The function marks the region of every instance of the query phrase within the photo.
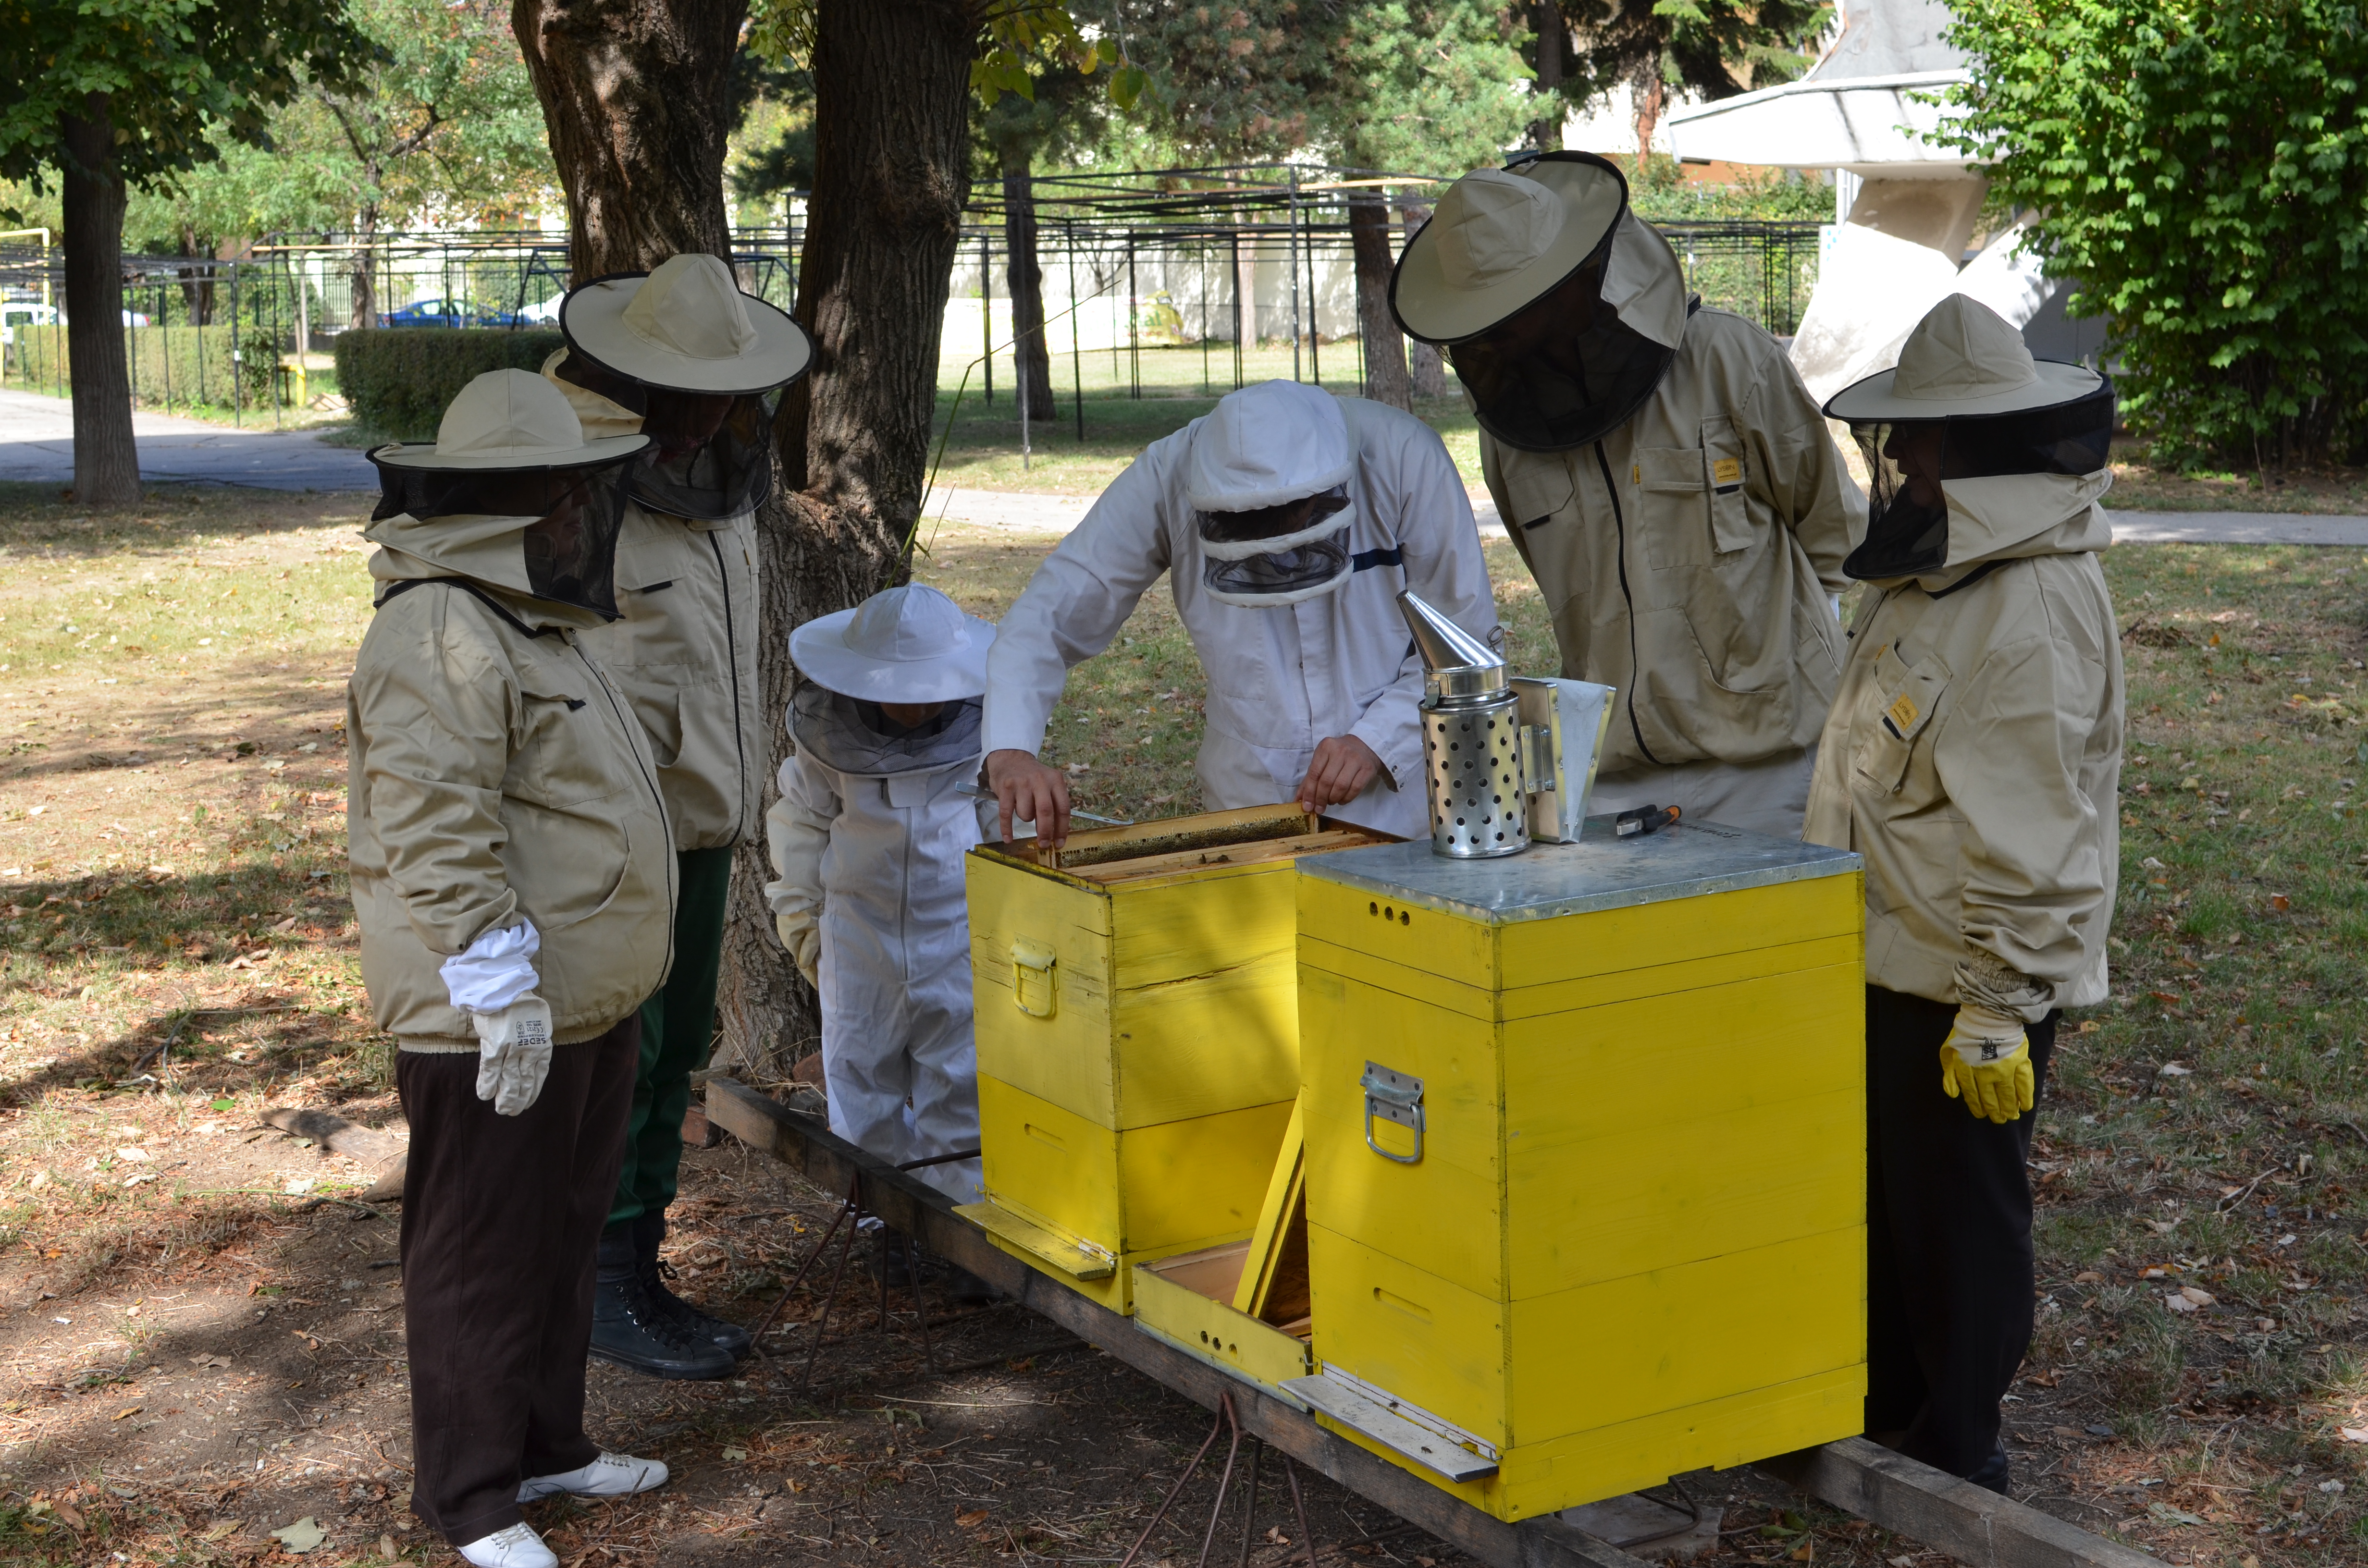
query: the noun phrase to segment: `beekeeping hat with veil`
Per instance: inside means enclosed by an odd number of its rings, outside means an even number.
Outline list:
[[[434,444],[387,445],[369,453],[381,478],[382,494],[368,536],[378,542],[437,560],[493,584],[614,619],[613,562],[622,509],[621,470],[651,445],[647,436],[623,435],[587,439],[567,399],[547,381],[527,370],[507,369],[481,373],[446,408]]]
[[[1997,549],[2016,529],[2052,525],[2110,483],[2110,441],[2115,420],[2115,392],[2110,379],[2082,365],[2034,359],[2017,330],[1977,301],[1953,293],[1936,305],[1907,337],[1896,365],[1839,392],[1824,407],[1826,416],[1849,423],[1864,456],[1870,476],[1870,516],[1865,540],[1843,563],[1854,578],[1885,580],[1932,573]]]
[[[1340,401],[1315,386],[1272,380],[1229,392],[1194,429],[1183,472],[1205,591],[1219,603],[1263,608],[1293,604],[1337,590],[1354,571],[1349,549],[1355,447]]]
[[[784,311],[741,290],[727,264],[711,254],[689,253],[673,256],[648,273],[621,273],[597,278],[570,291],[562,301],[558,321],[569,347],[544,367],[591,427],[636,431],[655,437],[651,453],[628,477],[632,495],[655,510],[694,519],[724,520],[753,510],[770,492],[774,423],[786,387],[806,372],[814,359],[811,338]]]
[[[1390,303],[1407,335],[1443,347],[1472,398],[1479,425],[1500,442],[1527,451],[1556,451],[1588,444],[1628,420],[1657,387],[1674,357],[1692,304],[1680,266],[1666,240],[1629,210],[1626,182],[1614,165],[1591,153],[1549,153],[1464,176],[1442,196],[1432,217],[1407,244],[1392,277]]]

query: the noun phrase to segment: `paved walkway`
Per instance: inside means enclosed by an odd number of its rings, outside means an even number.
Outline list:
[[[360,450],[329,446],[306,431],[235,430],[185,418],[141,412],[132,416],[143,478],[153,482],[212,483],[290,491],[374,492],[380,487],[375,471]],[[2141,513],[2112,512],[2116,541],[2269,543],[2368,547],[2368,517],[2237,512]],[[71,415],[68,403],[44,395],[0,389],[0,480],[71,483],[73,476]],[[1093,503],[1090,497],[941,488],[929,493],[928,518],[1033,533],[1064,534],[1075,528]],[[1504,528],[1485,491],[1470,497],[1483,534],[1502,535]]]
[[[360,450],[331,447],[307,432],[231,428],[181,417],[135,411],[132,420],[143,479],[149,482],[212,483],[288,491],[375,492],[380,488],[376,472]],[[74,464],[70,403],[55,397],[0,390],[0,480],[71,484]]]

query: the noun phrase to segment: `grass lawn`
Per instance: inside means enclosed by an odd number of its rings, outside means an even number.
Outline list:
[[[408,1558],[422,1546],[402,1512],[400,1344],[383,1339],[389,1276],[344,1260],[388,1231],[302,1206],[361,1186],[368,1174],[253,1128],[265,1104],[336,1104],[360,1120],[391,1116],[383,1045],[370,1029],[344,889],[342,681],[368,610],[360,498],[165,489],[131,513],[94,517],[40,485],[0,494],[0,1551],[15,1562],[192,1561],[211,1518],[238,1543],[313,1511],[373,1553],[380,1530]],[[2151,1546],[2165,1562],[2264,1568],[2362,1561],[2368,1420],[2368,562],[2355,551],[2146,545],[2110,552],[2132,693],[2112,1002],[2066,1024],[2038,1137],[2040,1335],[2008,1411],[2019,1491],[2055,1513]],[[1049,740],[1087,809],[1134,818],[1196,810],[1190,767],[1205,687],[1164,587],[1148,596],[1115,646],[1077,671]],[[666,1420],[700,1507],[748,1507],[739,1469],[790,1449],[750,1446],[748,1421],[827,1419],[787,1393],[600,1382],[602,1407],[629,1432]],[[712,1304],[752,1319],[778,1294],[783,1248],[730,1222],[754,1203],[814,1206],[744,1159],[697,1177],[698,1221],[668,1247]],[[1050,541],[949,527],[918,570],[980,614],[1000,614]],[[1810,1532],[1816,1559],[1873,1567],[1907,1549],[1827,1510],[1728,1535],[1716,1564],[1793,1559]],[[1543,604],[1501,541],[1489,556],[1520,665],[1552,667]],[[189,1358],[224,1347],[252,1421],[235,1439],[182,1384]],[[571,1522],[583,1547],[655,1551],[656,1502]],[[781,1504],[820,1539],[820,1508],[859,1475],[797,1469],[815,1495]],[[1033,1551],[1148,1516],[1144,1501]],[[928,1560],[992,1558],[973,1531]],[[1005,1376],[1016,1397],[1042,1400],[1045,1370]]]

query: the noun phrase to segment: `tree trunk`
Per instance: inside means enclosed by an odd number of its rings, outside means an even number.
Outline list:
[[[1012,311],[1019,407],[1026,419],[1042,422],[1054,414],[1041,267],[1038,260],[1037,224],[1029,160],[1025,153],[1007,151],[1003,159],[1002,177],[1008,262],[1007,278]]]
[[[1657,62],[1651,62],[1643,68],[1645,74],[1637,83],[1634,97],[1634,121],[1637,142],[1637,176],[1640,183],[1652,150],[1652,141],[1667,104],[1667,85],[1659,74]]]
[[[909,542],[923,500],[943,320],[968,184],[969,69],[978,26],[973,7],[954,0],[820,0],[813,62],[816,94],[815,171],[800,271],[797,315],[816,341],[815,369],[792,391],[780,425],[782,473],[795,493],[760,516],[762,692],[768,711],[784,711],[797,680],[787,653],[789,631],[805,619],[852,605],[909,577]],[[741,848],[726,939],[723,1007],[727,1040],[745,1059],[785,1064],[820,1034],[816,1002],[781,954],[759,891],[771,873],[762,845]]]
[[[1389,307],[1388,295],[1393,266],[1387,210],[1379,194],[1353,196],[1348,205],[1356,280],[1359,325],[1363,343],[1366,397],[1410,412],[1411,392],[1404,339]]]
[[[1441,353],[1435,346],[1409,339],[1405,343],[1413,397],[1426,399],[1439,398],[1449,395]],[[1401,208],[1403,233],[1409,242],[1429,219],[1430,208],[1410,203]]]
[[[133,436],[126,351],[122,324],[121,234],[127,193],[118,167],[108,96],[96,93],[85,97],[86,117],[62,116],[63,232],[76,500],[86,506],[136,505],[142,496],[138,456]]]
[[[1565,75],[1565,27],[1559,0],[1535,0],[1534,12],[1536,44],[1535,95],[1547,114],[1530,123],[1530,145],[1542,150],[1561,150],[1565,113],[1559,93]]]
[[[372,264],[372,249],[379,212],[374,203],[360,210],[354,237],[356,242],[349,276],[349,307],[348,328],[375,328],[380,324]],[[371,188],[378,187],[375,168],[370,173]]]
[[[619,271],[645,271],[677,253],[705,252],[729,260],[729,220],[721,179],[727,139],[734,125],[727,78],[746,11],[746,0],[513,0],[512,25],[541,106],[553,157],[567,197],[573,275],[579,281]]]

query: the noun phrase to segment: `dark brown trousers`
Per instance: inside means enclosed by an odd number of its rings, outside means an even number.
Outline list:
[[[555,1047],[549,1076],[536,1102],[518,1117],[501,1117],[475,1094],[476,1055],[401,1051],[397,1082],[410,1132],[401,1243],[413,1416],[415,1512],[450,1543],[461,1546],[520,1520],[516,1494],[522,1479],[580,1468],[600,1451],[583,1433],[586,1358],[591,1326],[596,1245],[618,1181],[638,1058],[640,1026],[636,1013],[592,1041]]]

